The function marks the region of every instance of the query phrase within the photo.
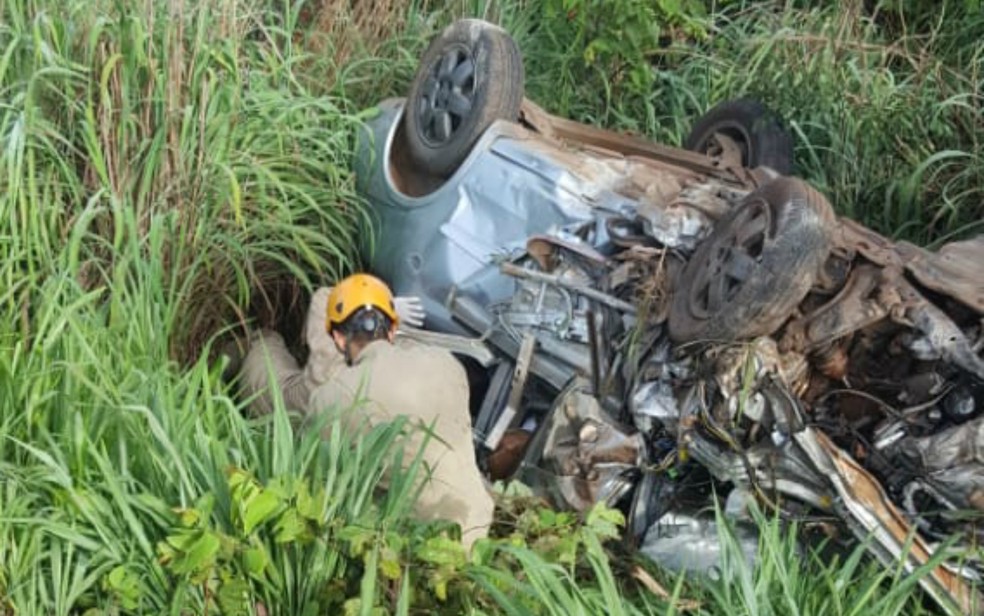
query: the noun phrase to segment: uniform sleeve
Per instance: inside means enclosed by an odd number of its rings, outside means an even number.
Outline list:
[[[333,374],[345,366],[344,358],[337,348],[326,327],[327,303],[331,288],[327,287],[321,287],[313,294],[306,319],[304,330],[304,336],[310,351],[308,362],[304,370],[306,379],[312,389],[316,388],[329,381]]]
[[[252,398],[249,409],[252,413],[260,415],[272,412],[274,395],[271,387],[278,387],[286,407],[291,410],[305,411],[309,400],[310,390],[303,371],[289,351],[282,337],[277,332],[265,331],[253,339],[243,365],[242,387],[246,396]]]

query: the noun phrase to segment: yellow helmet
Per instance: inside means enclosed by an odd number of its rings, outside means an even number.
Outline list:
[[[393,328],[397,325],[399,320],[395,307],[393,296],[389,288],[383,281],[369,274],[354,274],[344,279],[334,286],[328,298],[326,325],[329,331],[345,322],[351,316],[361,309],[366,308],[375,308],[391,320]]]

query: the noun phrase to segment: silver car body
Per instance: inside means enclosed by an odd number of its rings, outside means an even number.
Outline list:
[[[448,309],[454,296],[470,298],[477,306],[492,306],[513,296],[515,280],[500,273],[498,264],[524,251],[529,237],[546,233],[563,239],[570,227],[592,222],[598,224],[592,247],[603,250],[607,240],[602,222],[609,216],[633,218],[642,213],[650,223],[648,231],[671,247],[692,248],[716,217],[746,194],[755,184],[739,172],[718,168],[704,156],[573,124],[544,114],[527,101],[524,105],[527,119],[535,117],[538,131],[516,122],[496,121],[482,136],[455,174],[426,194],[417,197],[400,188],[398,138],[404,99],[390,99],[379,104],[379,114],[368,122],[369,137],[360,141],[356,168],[360,191],[370,200],[378,217],[378,239],[371,258],[372,269],[390,283],[397,294],[420,296],[425,304],[428,329],[456,333],[467,332]],[[600,138],[624,151],[610,150],[582,143]],[[563,140],[551,134],[574,129],[574,141]]]

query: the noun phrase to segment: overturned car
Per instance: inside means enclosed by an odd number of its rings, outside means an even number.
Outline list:
[[[795,521],[838,521],[836,532],[867,542],[873,555],[889,566],[901,562],[910,572],[934,561],[921,583],[942,607],[965,614],[982,608],[977,590],[984,565],[970,547],[981,542],[977,522],[984,510],[984,331],[984,238],[952,243],[935,252],[888,240],[852,221],[838,218],[822,194],[793,176],[791,137],[762,105],[746,100],[723,103],[699,120],[681,150],[553,117],[523,97],[522,60],[516,45],[502,29],[474,19],[452,24],[428,47],[407,99],[384,101],[359,150],[359,187],[376,209],[380,233],[372,264],[399,294],[420,296],[427,307],[429,336],[465,357],[475,383],[474,417],[477,449],[494,476],[516,475],[562,506],[583,509],[600,500],[623,509],[640,551],[669,566],[704,571],[714,567],[714,548],[705,542],[710,522],[700,514],[715,497],[736,517],[750,500]],[[522,454],[518,465],[496,458],[506,445]],[[753,559],[756,539],[749,534],[741,543]]]

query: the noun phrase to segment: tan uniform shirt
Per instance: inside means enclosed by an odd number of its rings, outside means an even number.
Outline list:
[[[312,297],[303,331],[303,335],[310,351],[308,361],[303,368],[299,366],[280,334],[272,331],[261,332],[252,339],[242,367],[242,384],[245,395],[250,398],[250,411],[257,416],[272,413],[273,405],[272,385],[277,387],[287,409],[306,413],[311,394],[318,386],[326,382],[337,369],[344,367],[345,362],[326,329],[327,300],[331,289],[322,287],[318,289]]]
[[[350,411],[367,419],[370,425],[391,421],[400,416],[407,417],[410,424],[419,428],[410,433],[404,445],[409,455],[415,455],[425,439],[425,430],[433,425],[434,435],[427,444],[423,459],[431,474],[416,504],[415,515],[422,520],[446,519],[461,525],[464,544],[469,547],[477,538],[485,536],[492,519],[494,505],[476,465],[468,404],[469,390],[464,370],[451,354],[440,349],[410,344],[395,345],[385,341],[376,341],[366,346],[358,356],[353,366],[342,365],[312,393],[308,408],[312,413],[331,408],[345,408],[363,400]]]
[[[265,414],[272,410],[271,387],[277,387],[287,408],[307,413],[317,412],[331,407],[345,409],[362,400],[351,412],[360,413],[372,426],[405,415],[413,425],[433,426],[435,436],[428,441],[423,459],[433,473],[418,500],[415,512],[421,520],[447,519],[458,523],[462,529],[464,543],[469,546],[476,539],[485,535],[492,518],[493,505],[475,461],[471,422],[468,405],[469,392],[464,370],[451,354],[443,350],[401,341],[396,346],[382,340],[371,344],[360,353],[354,366],[348,366],[324,327],[329,289],[321,288],[313,295],[303,335],[311,352],[306,365],[301,369],[278,333],[268,331],[254,340],[243,365],[243,384],[254,414]],[[415,431],[405,445],[410,455],[415,455],[424,439],[423,432]]]

